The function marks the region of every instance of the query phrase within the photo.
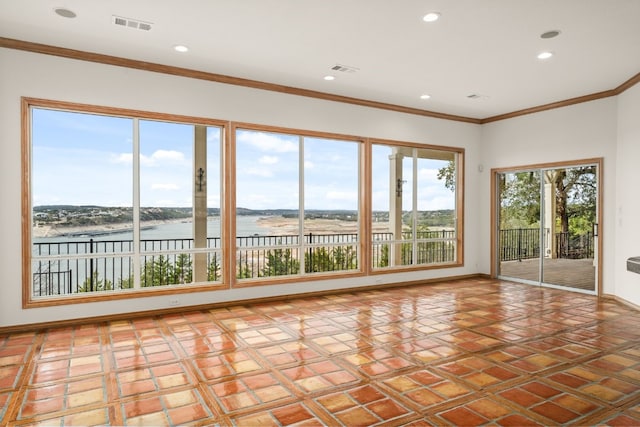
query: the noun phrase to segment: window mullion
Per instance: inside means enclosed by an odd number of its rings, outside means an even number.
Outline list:
[[[418,244],[417,241],[418,231],[417,227],[418,223],[417,219],[418,213],[417,209],[418,203],[418,151],[415,147],[413,150],[412,169],[412,178],[413,182],[412,187],[412,206],[413,210],[412,221],[412,227],[413,231],[412,236],[413,241],[412,248],[412,264],[415,265],[418,263],[417,252],[418,254],[417,248]]]
[[[141,272],[141,253],[140,230],[140,151],[139,128],[139,118],[133,118],[133,177],[133,263],[133,288],[136,289],[140,288]]]
[[[304,254],[306,250],[304,231],[304,217],[305,211],[304,200],[304,137],[299,135],[299,156],[298,160],[299,168],[299,211],[298,252],[299,261],[299,273],[304,275],[305,269],[305,265]]]

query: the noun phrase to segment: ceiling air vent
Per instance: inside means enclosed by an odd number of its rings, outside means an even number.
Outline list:
[[[480,94],[473,93],[466,96],[468,99],[479,100],[477,99],[485,100],[489,98],[489,96]]]
[[[151,23],[133,19],[116,16],[114,15],[112,18],[112,22],[116,25],[145,31],[149,31],[152,27]]]
[[[343,72],[348,73],[354,73],[359,70],[359,69],[355,67],[338,64],[337,64],[332,67],[331,66],[331,70]]]

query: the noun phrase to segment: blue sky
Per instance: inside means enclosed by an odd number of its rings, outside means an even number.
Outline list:
[[[133,148],[133,119],[35,109],[33,113],[32,194],[34,206],[55,204],[117,206],[132,206]],[[300,145],[298,136],[243,130],[237,133],[236,206],[257,209],[298,209],[298,170]],[[193,149],[193,125],[140,120],[140,190],[141,206],[185,207],[192,205]],[[304,142],[305,204],[306,209],[357,209],[358,143],[306,137]],[[444,161],[420,159],[418,167],[419,210],[450,209],[454,207],[453,193],[436,177],[438,169],[446,165]],[[210,126],[207,130],[207,157],[208,207],[220,207],[219,192],[215,191],[220,185],[220,147],[221,129]],[[374,148],[373,193],[374,210],[388,210],[388,147]],[[405,202],[410,199],[411,178],[410,163],[405,160]]]

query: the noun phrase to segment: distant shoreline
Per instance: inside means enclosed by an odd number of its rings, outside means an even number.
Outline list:
[[[35,238],[84,236],[97,236],[132,231],[132,224],[128,223],[122,223],[118,224],[111,224],[84,226],[64,226],[48,225],[36,226],[32,228],[32,237]],[[191,222],[191,219],[180,219],[144,221],[140,223],[141,229],[148,229],[159,225],[186,222]]]
[[[358,221],[348,221],[337,219],[314,218],[304,220],[304,225],[305,233],[330,234],[349,234],[358,232]],[[257,220],[257,224],[266,228],[270,229],[273,234],[297,234],[299,225],[299,218],[287,218],[280,216],[267,216],[261,217]],[[389,230],[389,222],[373,222],[373,232],[385,232]]]
[[[119,224],[110,224],[87,226],[67,226],[43,225],[32,227],[32,238],[72,237],[77,236],[98,236],[132,231],[132,226],[129,222]],[[304,220],[305,233],[328,234],[349,234],[358,232],[358,222],[332,219],[315,218]],[[299,225],[298,218],[288,218],[278,215],[272,216],[260,216],[256,221],[257,225],[265,229],[265,233],[269,234],[284,235],[297,234]],[[189,219],[182,218],[180,219],[141,221],[141,229],[149,229],[160,225],[187,222],[193,222]],[[389,230],[389,224],[385,222],[373,222],[373,232],[385,232]]]

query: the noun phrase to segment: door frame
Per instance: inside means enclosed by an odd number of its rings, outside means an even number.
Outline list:
[[[535,170],[561,168],[568,168],[591,164],[596,165],[597,193],[597,205],[596,209],[597,221],[597,235],[595,251],[596,251],[596,281],[597,285],[595,290],[597,296],[602,295],[602,270],[603,258],[602,254],[603,240],[602,238],[604,229],[603,224],[603,185],[602,181],[603,173],[603,157],[592,158],[567,161],[533,164],[491,169],[491,193],[490,198],[491,210],[490,214],[491,228],[491,234],[490,238],[491,244],[490,252],[491,256],[491,277],[497,280],[498,274],[498,265],[499,261],[497,257],[498,253],[498,195],[497,191],[498,175],[504,173],[517,172],[525,170]],[[539,282],[542,284],[542,277]]]

